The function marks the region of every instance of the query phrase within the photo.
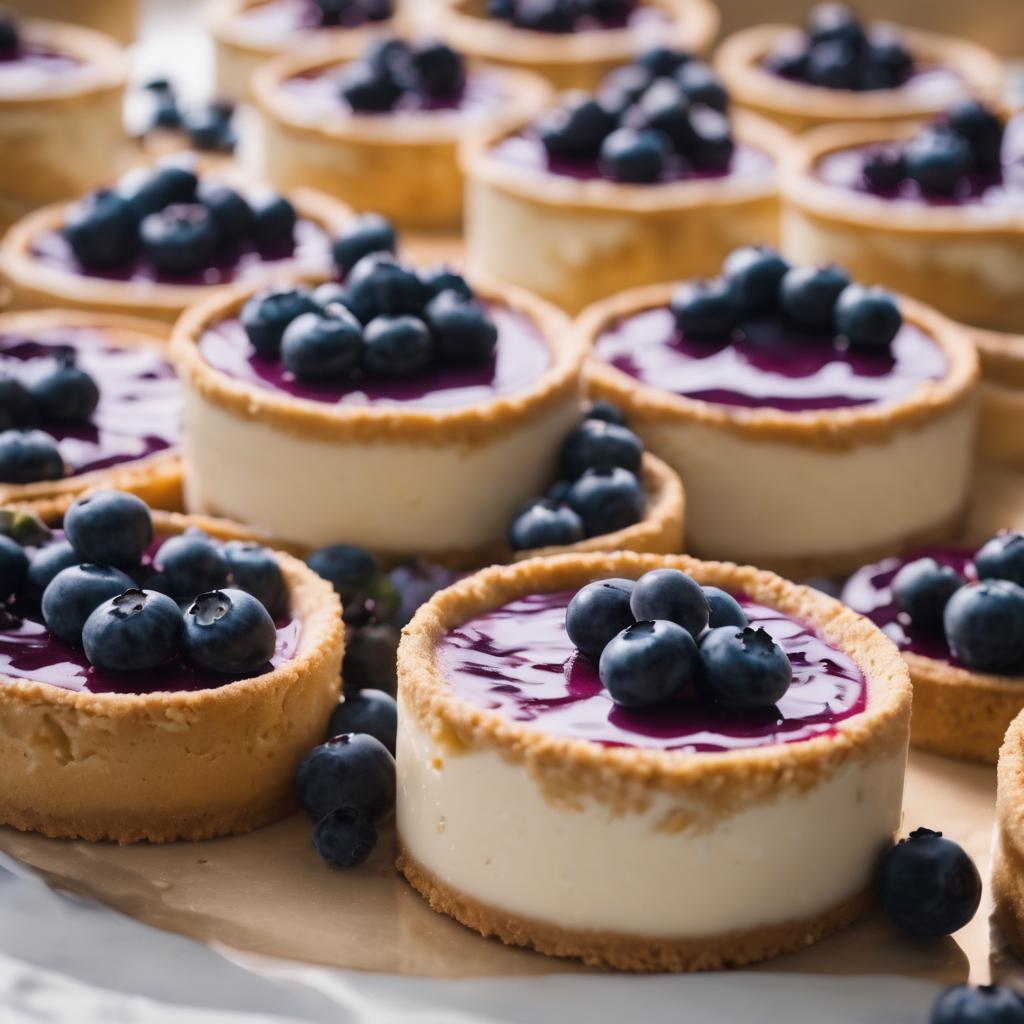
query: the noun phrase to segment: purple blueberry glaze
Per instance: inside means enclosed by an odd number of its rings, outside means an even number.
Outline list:
[[[83,473],[107,468],[148,456],[178,445],[181,433],[181,391],[171,365],[154,348],[143,345],[123,347],[111,345],[99,328],[53,327],[33,332],[30,338],[19,334],[0,334],[0,375],[11,374],[27,385],[53,367],[56,351],[70,346],[77,351],[77,364],[90,375],[100,388],[100,402],[88,425],[68,425],[46,422],[39,427],[57,440],[63,459],[73,473]]]
[[[0,55],[0,96],[13,96],[43,91],[58,77],[62,79],[70,75],[82,72],[88,66],[74,55],[31,44],[24,44],[15,51]]]
[[[596,354],[604,361],[649,386],[681,396],[724,405],[795,412],[850,407],[901,399],[925,381],[942,379],[948,367],[947,357],[933,338],[906,322],[887,352],[850,351],[839,348],[832,337],[798,333],[774,317],[750,323],[730,339],[719,341],[697,340],[681,335],[669,308],[661,307],[630,316],[610,326],[596,343]]]
[[[606,745],[695,752],[716,752],[798,742],[834,734],[840,722],[865,710],[867,697],[866,679],[851,658],[829,645],[812,627],[741,597],[740,601],[752,623],[767,630],[781,645],[793,663],[793,683],[775,709],[753,713],[717,710],[692,702],[681,701],[641,712],[616,707],[600,683],[595,666],[576,651],[565,632],[564,619],[573,592],[558,592],[524,597],[450,632],[438,645],[439,660],[456,695],[474,705],[497,712],[511,720],[552,734]]]
[[[935,108],[947,105],[967,92],[963,78],[955,68],[936,65],[919,65],[914,68],[908,76],[895,90],[886,88],[886,92],[898,91],[908,98],[912,98]],[[809,87],[822,89],[827,87],[810,83],[782,73],[774,66],[770,55],[761,62],[762,69],[779,78],[789,81],[796,81]],[[863,91],[867,96],[879,90],[867,89]]]
[[[320,7],[312,0],[271,0],[265,3],[258,3],[248,7],[235,16],[236,24],[249,39],[277,43],[281,37],[297,33],[315,32],[325,29],[348,29],[361,27],[369,22],[361,5],[351,5],[337,25],[324,23]]]
[[[52,231],[38,237],[33,243],[32,256],[42,265],[72,274],[114,282],[213,286],[265,277],[267,268],[286,261],[302,270],[325,272],[331,265],[331,242],[328,233],[318,224],[308,220],[300,220],[296,226],[293,243],[282,248],[260,249],[250,240],[230,243],[224,247],[211,266],[198,272],[177,275],[160,272],[141,255],[126,266],[110,269],[87,268],[78,262],[61,232]]]
[[[943,635],[915,630],[908,616],[898,609],[892,591],[891,584],[898,571],[907,564],[923,557],[931,557],[942,565],[951,567],[969,580],[976,578],[973,563],[974,551],[960,547],[939,547],[920,550],[902,557],[893,557],[859,569],[845,584],[841,596],[842,601],[855,611],[864,615],[877,625],[901,650],[960,666],[960,662],[952,655]]]
[[[501,161],[525,170],[585,181],[606,178],[597,159],[584,159],[574,160],[551,157],[538,137],[528,131],[502,139],[491,150],[492,155]],[[774,172],[774,164],[769,154],[739,142],[728,169],[713,171],[694,169],[682,161],[670,161],[664,175],[657,184],[726,178],[749,178],[766,177]]]
[[[641,0],[633,0],[623,12],[617,12],[600,17],[585,15],[578,16],[571,30],[574,33],[593,31],[652,28],[663,24],[669,20],[668,13],[660,8],[647,5]]]
[[[257,386],[307,400],[344,406],[395,405],[420,409],[455,409],[523,391],[538,379],[552,363],[552,353],[543,337],[527,317],[506,307],[490,306],[489,311],[498,328],[499,334],[494,356],[485,363],[462,366],[438,364],[411,378],[367,378],[357,382],[333,385],[300,383],[284,367],[279,359],[259,357],[255,355],[239,320],[229,319],[209,328],[199,341],[199,351],[209,364],[229,377]]]

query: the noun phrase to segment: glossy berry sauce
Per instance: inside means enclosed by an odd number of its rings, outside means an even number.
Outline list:
[[[32,332],[31,337],[17,334],[0,334],[0,376],[9,374],[27,385],[53,368],[55,356],[62,348],[73,347],[77,354],[77,365],[91,376],[100,390],[100,401],[88,424],[63,424],[47,421],[38,426],[56,440],[65,463],[75,474],[105,469],[158,453],[179,444],[181,433],[181,390],[172,367],[153,346],[116,346],[109,343],[99,328],[55,327]]]
[[[594,664],[576,651],[565,631],[564,620],[572,591],[528,596],[476,618],[445,636],[438,646],[439,662],[456,695],[469,703],[553,735],[607,745],[694,752],[717,752],[797,742],[834,734],[840,722],[865,710],[868,690],[863,675],[851,658],[829,645],[812,627],[741,597],[740,601],[753,626],[765,628],[783,648],[793,664],[793,683],[775,709],[753,712],[717,710],[688,699],[645,710],[617,708],[601,685]]]
[[[347,5],[337,24],[332,22],[325,25],[321,9],[315,0],[270,0],[265,3],[252,4],[234,16],[235,23],[249,39],[276,42],[281,36],[294,33],[315,32],[321,29],[339,28],[344,29],[358,28],[369,23],[362,4]]]
[[[948,358],[935,340],[913,325],[905,323],[887,352],[852,351],[837,347],[834,337],[798,332],[774,316],[751,322],[731,337],[718,340],[695,339],[682,335],[669,308],[661,307],[629,316],[610,326],[595,344],[598,357],[647,386],[686,397],[729,406],[797,412],[859,406],[904,398],[924,382],[942,379],[948,368]]]
[[[552,364],[552,353],[545,340],[528,317],[507,307],[492,305],[488,311],[498,327],[498,340],[493,357],[482,363],[463,365],[436,364],[417,374],[406,378],[369,378],[343,383],[310,383],[297,381],[279,359],[256,356],[239,319],[228,319],[209,328],[199,341],[199,351],[209,364],[229,377],[257,386],[307,400],[349,407],[382,406],[401,406],[414,409],[455,409],[523,391],[535,382]]]
[[[13,96],[44,91],[57,80],[84,72],[88,66],[73,55],[29,43],[24,43],[14,51],[0,54],[0,96]]]
[[[90,665],[83,651],[52,636],[44,626],[37,607],[16,610],[25,616],[12,628],[5,628],[0,619],[0,686],[13,679],[28,680],[74,691],[96,693],[145,694],[159,692],[179,692],[215,689],[247,677],[224,676],[193,667],[180,656],[162,668],[142,673],[120,673],[101,670]],[[297,652],[302,630],[302,621],[286,618],[277,622],[277,643],[275,653],[265,672],[291,660]],[[144,567],[150,566],[162,542],[158,539],[150,549],[144,561]],[[52,541],[62,540],[61,532],[55,531]]]
[[[840,599],[852,609],[870,619],[903,651],[950,663],[959,666],[960,662],[952,655],[942,633],[933,633],[914,628],[908,616],[897,607],[891,585],[895,576],[904,565],[924,557],[931,557],[942,565],[951,567],[967,579],[974,579],[973,551],[958,547],[939,547],[918,551],[904,556],[888,558],[859,570],[846,582]]]

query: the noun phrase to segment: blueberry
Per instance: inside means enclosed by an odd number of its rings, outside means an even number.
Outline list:
[[[347,734],[335,737],[314,749],[299,766],[296,781],[296,793],[298,802],[314,821],[342,807],[355,807],[374,821],[391,811],[394,805],[396,787],[394,758],[384,745],[372,735]]]
[[[599,673],[601,682],[617,705],[628,708],[649,707],[683,695],[696,684],[700,663],[697,646],[692,636],[678,624],[668,621],[641,621],[624,629],[610,640],[600,656]]]
[[[894,88],[904,84],[914,70],[913,55],[895,34],[871,40],[864,71],[871,79],[862,82],[862,87],[873,88]]]
[[[387,20],[394,16],[395,10],[395,0],[362,0],[363,13],[368,22],[378,22]]]
[[[602,106],[611,113],[616,122],[620,123],[632,107],[654,82],[656,77],[647,68],[634,64],[620,67],[611,72],[602,82],[598,97]]]
[[[92,665],[105,670],[130,672],[151,670],[166,664],[176,656],[181,646],[183,625],[181,610],[171,598],[158,592],[130,589],[108,600],[92,611],[85,623],[82,632],[82,641],[86,656]]]
[[[810,49],[802,41],[798,43],[783,43],[777,46],[766,55],[765,62],[766,68],[775,74],[785,78],[796,80],[806,80]]]
[[[940,632],[943,624],[943,612],[950,598],[963,586],[965,581],[955,570],[948,566],[941,566],[934,558],[920,558],[903,566],[892,580],[893,595],[898,606],[909,616],[914,627],[926,632]]]
[[[610,179],[627,183],[651,183],[659,180],[664,173],[669,155],[669,150],[665,136],[653,130],[638,130],[628,127],[622,127],[614,131],[605,138],[600,149],[600,161],[603,173]]]
[[[724,85],[711,67],[702,61],[691,60],[684,63],[675,74],[676,81],[691,104],[701,104],[722,113],[729,109],[729,95]]]
[[[68,541],[63,540],[41,547],[31,558],[28,573],[28,583],[33,594],[38,598],[56,575],[64,569],[80,564],[81,559]]]
[[[565,478],[577,481],[588,469],[606,469],[620,467],[635,475],[640,474],[644,447],[639,437],[626,427],[596,419],[586,419],[567,437],[562,446],[560,457],[561,467]]]
[[[190,145],[196,150],[202,152],[212,152],[229,153],[234,150],[238,140],[229,115],[225,116],[224,111],[218,105],[208,105],[186,112],[182,117],[182,125],[188,136]]]
[[[9,430],[0,433],[0,482],[19,484],[61,479],[65,474],[64,462],[56,443],[49,435],[37,430]]]
[[[1024,654],[1021,649],[1020,638],[1024,633],[1024,588],[1013,582],[1002,580],[984,580],[980,583],[963,586],[947,602],[943,616],[944,631],[951,651],[967,668],[984,672],[1016,674],[1024,668]]]
[[[333,247],[333,258],[343,275],[348,275],[358,262],[365,257],[374,253],[395,253],[397,246],[397,238],[395,229],[391,222],[379,214],[369,213],[356,217],[345,225],[334,240]]]
[[[277,619],[287,613],[289,604],[288,589],[278,561],[273,551],[254,542],[235,540],[224,544],[222,551],[230,572],[233,586],[254,596],[261,602],[273,618]]]
[[[36,410],[31,393],[17,378],[10,376],[0,376],[0,432],[32,426],[36,419]]]
[[[982,887],[981,878],[973,861],[960,845],[929,829],[919,828],[887,852],[880,863],[877,880],[880,902],[883,910],[896,926],[917,938],[936,938],[952,934],[967,924],[974,916],[980,904]]]
[[[180,535],[171,538],[162,544],[155,558],[155,566],[161,573],[165,592],[179,601],[189,600],[200,594],[227,586],[230,575],[229,565],[219,545],[203,532],[193,528]]]
[[[138,216],[130,201],[114,191],[101,190],[91,193],[71,207],[65,217],[63,233],[76,259],[85,267],[107,268],[125,264],[134,256],[138,248]]]
[[[634,65],[646,69],[653,77],[666,77],[674,75],[682,66],[692,59],[688,53],[668,46],[653,46],[641,52],[634,60]]]
[[[363,353],[363,368],[370,374],[377,376],[403,376],[418,373],[430,365],[434,356],[434,342],[430,332],[423,320],[411,315],[392,316],[382,315],[370,321],[365,330]]]
[[[20,40],[16,19],[9,13],[4,11],[0,13],[0,54],[11,55],[16,54],[20,46]]]
[[[669,80],[658,80],[643,95],[631,112],[632,127],[640,127],[663,134],[676,152],[685,155],[691,152],[695,139],[693,128],[690,119],[690,102],[677,84]]]
[[[365,861],[376,847],[378,836],[372,820],[364,811],[353,807],[339,807],[326,815],[314,824],[312,836],[314,846],[319,856],[335,867],[354,867]]]
[[[727,116],[709,106],[694,104],[690,110],[690,120],[694,138],[692,149],[692,160],[697,167],[706,171],[724,171],[729,168],[735,151],[735,145],[729,120]]]
[[[264,605],[255,597],[239,589],[226,588],[199,595],[185,612],[184,651],[188,659],[198,667],[227,675],[242,675],[260,673],[274,656],[277,636],[274,622]]]
[[[574,544],[584,538],[584,527],[581,518],[567,506],[544,499],[538,499],[519,512],[510,525],[508,538],[510,546],[516,551]]]
[[[397,688],[397,651],[400,639],[399,628],[389,623],[372,623],[347,631],[345,652],[342,673],[346,693],[350,694],[366,689],[378,689],[394,695]]]
[[[399,604],[394,621],[398,626],[403,627],[409,622],[418,608],[436,593],[452,584],[458,577],[451,570],[419,560],[398,566],[390,572],[389,576],[399,595]]]
[[[376,39],[370,43],[361,60],[374,71],[381,74],[396,74],[400,77],[407,77],[410,69],[411,53],[409,44],[403,39],[393,36]]]
[[[696,639],[708,627],[710,611],[708,599],[700,585],[688,575],[676,569],[667,568],[653,570],[643,575],[636,583],[631,596],[631,610],[635,620],[666,620],[674,622],[684,628]]]
[[[1009,580],[1024,587],[1024,533],[1017,531],[1002,531],[986,542],[974,556],[974,565],[979,579],[998,579]]]
[[[970,146],[962,136],[950,130],[926,129],[913,137],[905,146],[903,157],[907,176],[918,184],[924,193],[945,196],[952,195],[971,168],[972,158]]]
[[[620,408],[605,400],[598,399],[590,402],[584,409],[583,420],[598,420],[623,427],[628,427],[628,420],[626,415]]]
[[[72,359],[60,359],[55,367],[32,383],[31,394],[39,414],[43,419],[67,423],[87,423],[98,406],[101,392],[92,377],[74,364]]]
[[[304,313],[315,312],[318,307],[308,290],[294,287],[278,287],[257,292],[245,303],[240,315],[241,323],[256,353],[264,357],[273,357],[278,355],[283,334],[288,325]]]
[[[854,90],[859,86],[861,72],[858,51],[847,42],[840,40],[829,40],[816,43],[810,49],[806,64],[806,80],[811,84],[822,88],[842,90]]]
[[[835,264],[817,267],[792,267],[783,277],[780,289],[780,305],[786,316],[795,324],[805,329],[831,333],[833,329],[836,304],[840,295],[850,285],[850,276]]]
[[[182,127],[183,121],[182,114],[175,96],[170,93],[159,93],[155,96],[153,104],[142,133],[144,135],[152,131],[161,129],[173,131],[179,131]]]
[[[782,280],[790,267],[777,251],[767,246],[750,246],[734,250],[726,259],[723,268],[724,276],[732,288],[741,316],[769,312],[777,308]]]
[[[307,564],[316,574],[330,582],[344,605],[359,603],[379,572],[377,561],[369,551],[350,545],[338,544],[318,549],[307,557]]]
[[[856,284],[851,284],[842,291],[836,303],[834,325],[836,333],[845,338],[852,348],[871,350],[884,350],[889,346],[901,329],[903,320],[899,307],[893,295],[884,289]]]
[[[210,211],[204,206],[197,204],[175,204],[145,217],[139,229],[143,252],[158,271],[171,274],[187,274],[209,266],[220,240],[217,225]]]
[[[390,111],[401,95],[403,90],[400,83],[390,71],[376,68],[367,62],[356,61],[343,68],[339,78],[339,93],[341,97],[355,113],[385,113]]]
[[[763,628],[724,626],[705,632],[700,641],[701,691],[715,704],[730,708],[747,710],[771,708],[786,694],[792,680],[792,666],[785,652]]]
[[[465,86],[466,78],[466,68],[464,58],[449,46],[438,40],[428,40],[413,45],[411,55],[412,67],[421,91],[426,95],[433,98],[447,98],[459,95]]]
[[[485,362],[493,357],[498,340],[498,328],[484,306],[474,301],[466,301],[456,291],[445,291],[432,300],[426,308],[426,321],[434,337],[439,357],[452,362],[473,363]]]
[[[347,312],[351,312],[346,304],[347,300],[347,292],[344,284],[338,281],[327,281],[313,289],[311,297],[317,310],[323,313],[331,313],[330,307],[343,306]]]
[[[845,42],[855,46],[861,45],[865,40],[864,30],[856,13],[848,4],[838,2],[820,3],[811,11],[807,21],[807,34],[813,42],[838,41]]]
[[[443,293],[450,293],[467,302],[474,300],[475,296],[473,289],[461,274],[446,264],[441,264],[428,269],[421,274],[421,279],[429,295],[435,299]]]
[[[718,588],[711,586],[703,586],[703,592],[708,604],[709,612],[708,627],[712,629],[729,626],[742,629],[749,625],[747,617],[737,600],[730,594]]]
[[[486,7],[487,18],[510,21],[514,18],[517,0],[487,0]]]
[[[254,216],[252,235],[257,245],[263,249],[270,249],[289,246],[293,243],[298,217],[295,207],[287,198],[275,193],[270,193],[259,197],[251,203]]]
[[[351,271],[347,283],[347,305],[364,324],[381,315],[398,316],[406,314],[420,316],[431,296],[415,271],[401,264],[390,253],[373,253],[360,260]]]
[[[963,984],[947,988],[935,1003],[930,1020],[932,1024],[1024,1024],[1024,999],[1010,988],[994,985],[982,985],[977,987]]]
[[[149,508],[140,498],[123,492],[111,491],[98,491],[78,498],[66,512],[63,523],[66,536],[84,561],[126,569],[136,567],[155,536]]]
[[[281,344],[281,356],[284,367],[302,381],[335,380],[345,377],[359,365],[362,353],[363,337],[362,324],[344,307],[336,304],[328,307],[328,313],[305,313],[290,323],[284,332]]]
[[[378,739],[394,756],[396,747],[397,731],[397,703],[389,693],[376,689],[366,688],[354,693],[347,694],[331,715],[328,727],[328,737],[349,733],[366,734]]]
[[[907,177],[906,166],[902,149],[894,146],[876,146],[869,149],[865,156],[862,168],[864,180],[869,189],[877,191],[886,191],[894,189]]]
[[[670,306],[677,325],[683,335],[696,339],[719,339],[727,337],[738,324],[740,313],[740,308],[731,284],[722,277],[708,280],[697,280],[685,282],[676,289],[672,297]]]
[[[371,579],[365,589],[357,595],[356,600],[343,603],[343,619],[347,624],[357,626],[372,622],[389,622],[393,620],[400,603],[400,595],[387,573],[378,570]]]
[[[518,0],[514,14],[515,24],[519,27],[533,31],[558,33],[569,32],[574,28],[576,12],[569,0]]]
[[[22,588],[28,576],[29,566],[29,558],[23,548],[11,538],[0,533],[0,605]]]
[[[220,236],[225,239],[233,239],[248,235],[253,231],[255,216],[249,202],[237,191],[227,185],[216,182],[204,181],[199,184],[197,191],[197,199],[209,212],[214,221]]]
[[[1001,166],[1001,157],[1005,127],[1001,118],[981,102],[970,99],[963,99],[953,104],[945,113],[949,128],[967,142],[971,153],[973,170],[987,172],[997,171]]]
[[[578,650],[596,664],[599,660],[603,651],[612,638],[636,622],[630,607],[630,600],[635,584],[632,580],[612,578],[590,583],[579,590],[571,600],[566,613],[565,628],[569,638]]]
[[[43,619],[50,633],[67,643],[77,645],[81,643],[83,626],[93,611],[107,601],[133,588],[134,584],[130,577],[116,569],[87,563],[68,567],[57,573],[42,593],[42,609]]]
[[[195,203],[198,177],[191,168],[177,164],[166,164],[152,170],[141,169],[126,176],[119,184],[117,192],[127,200],[137,222],[153,213],[158,212],[171,205]]]
[[[584,93],[572,93],[565,97],[559,106],[542,117],[537,124],[537,130],[542,143],[549,154],[555,157],[574,159],[583,159],[597,156],[604,141],[617,127],[616,118],[597,98]]]
[[[588,469],[573,485],[568,496],[568,504],[583,520],[586,536],[593,537],[611,533],[635,524],[643,518],[644,496],[638,478],[627,469],[617,467],[609,469]]]

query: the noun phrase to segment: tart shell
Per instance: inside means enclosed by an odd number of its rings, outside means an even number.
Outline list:
[[[338,699],[344,633],[338,600],[331,587],[293,557],[279,553],[278,559],[291,593],[293,613],[303,620],[302,637],[294,659],[263,675],[210,690],[183,693],[91,694],[0,676],[0,762],[6,783],[0,798],[0,823],[54,837],[119,842],[196,840],[249,831],[286,815],[293,806],[294,773],[304,754],[322,740],[329,716]],[[229,522],[157,512],[152,515],[158,536],[175,535],[194,525],[221,539],[263,539]]]
[[[999,752],[997,774],[997,830],[993,853],[992,886],[995,920],[1014,953],[1019,957],[1024,957],[1024,713],[1015,719],[1009,727]]]

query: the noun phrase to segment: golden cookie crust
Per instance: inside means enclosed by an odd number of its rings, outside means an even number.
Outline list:
[[[998,755],[997,780],[997,834],[993,852],[992,885],[995,919],[1013,951],[1019,956],[1024,956],[1024,715],[1018,715],[1008,729]]]
[[[0,766],[8,783],[0,797],[0,823],[54,837],[119,842],[196,840],[249,831],[283,816],[293,807],[294,774],[301,758],[322,739],[328,718],[338,699],[344,638],[340,604],[332,588],[293,556],[277,555],[291,594],[292,611],[304,624],[295,658],[265,675],[204,691],[142,694],[90,694],[0,675]],[[221,539],[258,539],[260,535],[227,521],[156,512],[152,513],[158,536],[173,536],[194,525]]]
[[[102,4],[93,0],[8,0],[7,6],[17,12],[37,18],[73,23],[106,34],[125,46],[136,41],[137,0],[103,0]]]
[[[762,67],[764,59],[784,37],[801,34],[792,26],[766,23],[737,32],[722,42],[715,55],[715,66],[735,102],[798,134],[823,124],[904,120],[939,114],[950,97],[944,95],[938,105],[931,96],[900,88],[861,92],[823,88],[781,78]],[[985,48],[969,41],[901,26],[885,26],[893,30],[922,64],[947,67],[958,73],[970,92],[993,98],[999,98],[1006,72],[1003,63]]]
[[[71,476],[60,480],[26,484],[0,484],[0,505],[27,507],[45,519],[59,516],[76,497],[86,490],[101,486],[137,494],[152,508],[181,511],[183,498],[180,456],[176,448],[110,468]],[[54,327],[79,327],[101,331],[110,344],[120,347],[142,346],[167,350],[168,328],[165,324],[133,318],[72,310],[50,310],[0,314],[0,334],[23,331],[27,333]]]

